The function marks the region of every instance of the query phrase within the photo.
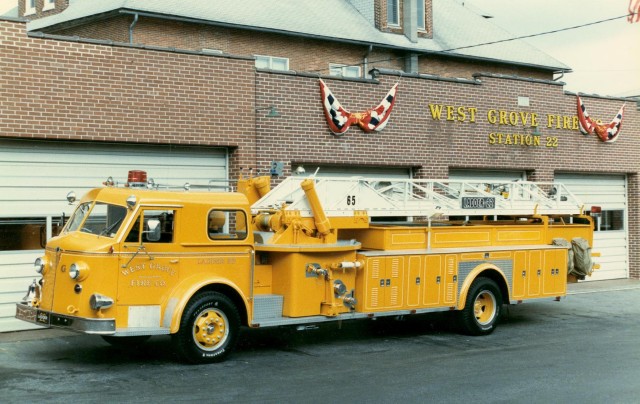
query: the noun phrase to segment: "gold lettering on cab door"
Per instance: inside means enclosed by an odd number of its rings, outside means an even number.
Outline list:
[[[167,281],[164,276],[173,277],[177,275],[176,269],[169,265],[160,264],[153,262],[133,265],[121,270],[122,276],[126,277],[130,276],[134,278],[129,280],[125,283],[130,287],[141,288],[167,287]]]

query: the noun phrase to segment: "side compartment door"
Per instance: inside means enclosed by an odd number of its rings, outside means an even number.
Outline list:
[[[525,297],[527,290],[528,278],[530,274],[527,265],[527,252],[523,251],[517,251],[514,253],[512,283],[513,281],[512,289],[513,299],[522,299]]]
[[[443,287],[444,283],[443,274],[443,268],[442,264],[443,260],[441,255],[427,255],[425,258],[425,276],[424,297],[423,301],[425,307],[435,307],[439,306],[443,295]]]
[[[443,300],[444,305],[452,306],[456,304],[458,292],[458,256],[453,254],[445,255],[445,260],[443,292],[444,293]]]
[[[399,256],[393,256],[391,257],[376,257],[368,260],[366,274],[366,299],[365,310],[383,310],[397,308],[403,306],[404,286],[404,279],[405,275],[404,271],[405,257]]]
[[[543,251],[536,250],[528,252],[529,258],[528,281],[528,290],[527,297],[535,297],[540,296],[541,292],[542,278],[542,267],[543,263],[542,252]]]
[[[558,296],[566,294],[567,262],[567,252],[563,249],[556,249],[552,250],[546,250],[544,253],[543,288],[543,295],[556,295]]]
[[[407,278],[407,307],[415,307],[420,305],[420,301],[425,280],[422,271],[422,263],[423,257],[417,255],[408,257]]]

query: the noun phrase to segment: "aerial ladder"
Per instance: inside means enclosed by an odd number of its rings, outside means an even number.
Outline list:
[[[289,177],[253,204],[251,209],[254,214],[264,211],[283,208],[290,211],[299,211],[302,217],[313,217],[314,212],[302,184],[313,181],[320,203],[327,217],[348,217],[359,211],[366,211],[369,217],[422,217],[431,218],[445,216],[520,216],[543,215],[568,215],[581,214],[584,205],[561,183],[537,183],[526,181],[498,182],[451,180],[446,179],[438,180],[412,179],[319,177],[313,178]]]

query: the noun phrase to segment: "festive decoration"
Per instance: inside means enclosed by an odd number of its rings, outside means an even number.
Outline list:
[[[367,133],[383,130],[387,123],[396,99],[397,82],[392,88],[377,107],[368,110],[362,113],[352,113],[344,109],[321,78],[319,81],[323,106],[326,119],[331,131],[336,135],[341,135],[345,133],[352,124],[356,124],[362,128]]]
[[[613,120],[608,124],[599,124],[590,118],[588,113],[579,95],[577,98],[577,112],[580,130],[584,135],[595,133],[604,142],[610,143],[615,141],[621,129],[621,125],[626,104],[623,105]]]
[[[629,3],[629,14],[627,17],[628,22],[631,23],[640,21],[640,0],[630,0]]]

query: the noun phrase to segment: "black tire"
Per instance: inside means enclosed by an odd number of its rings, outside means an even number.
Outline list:
[[[233,350],[236,344],[239,331],[240,317],[236,307],[229,298],[219,292],[203,292],[193,297],[184,310],[180,324],[180,328],[177,333],[173,335],[173,342],[176,350],[183,360],[192,363],[211,363],[223,361]]]
[[[463,333],[473,336],[486,335],[494,332],[501,315],[503,301],[499,286],[493,280],[483,277],[478,277],[472,284],[467,295],[464,309],[459,314],[459,322]]]
[[[129,336],[125,337],[105,336],[101,336],[104,341],[115,347],[123,349],[131,349],[136,348],[145,343],[151,336]]]

